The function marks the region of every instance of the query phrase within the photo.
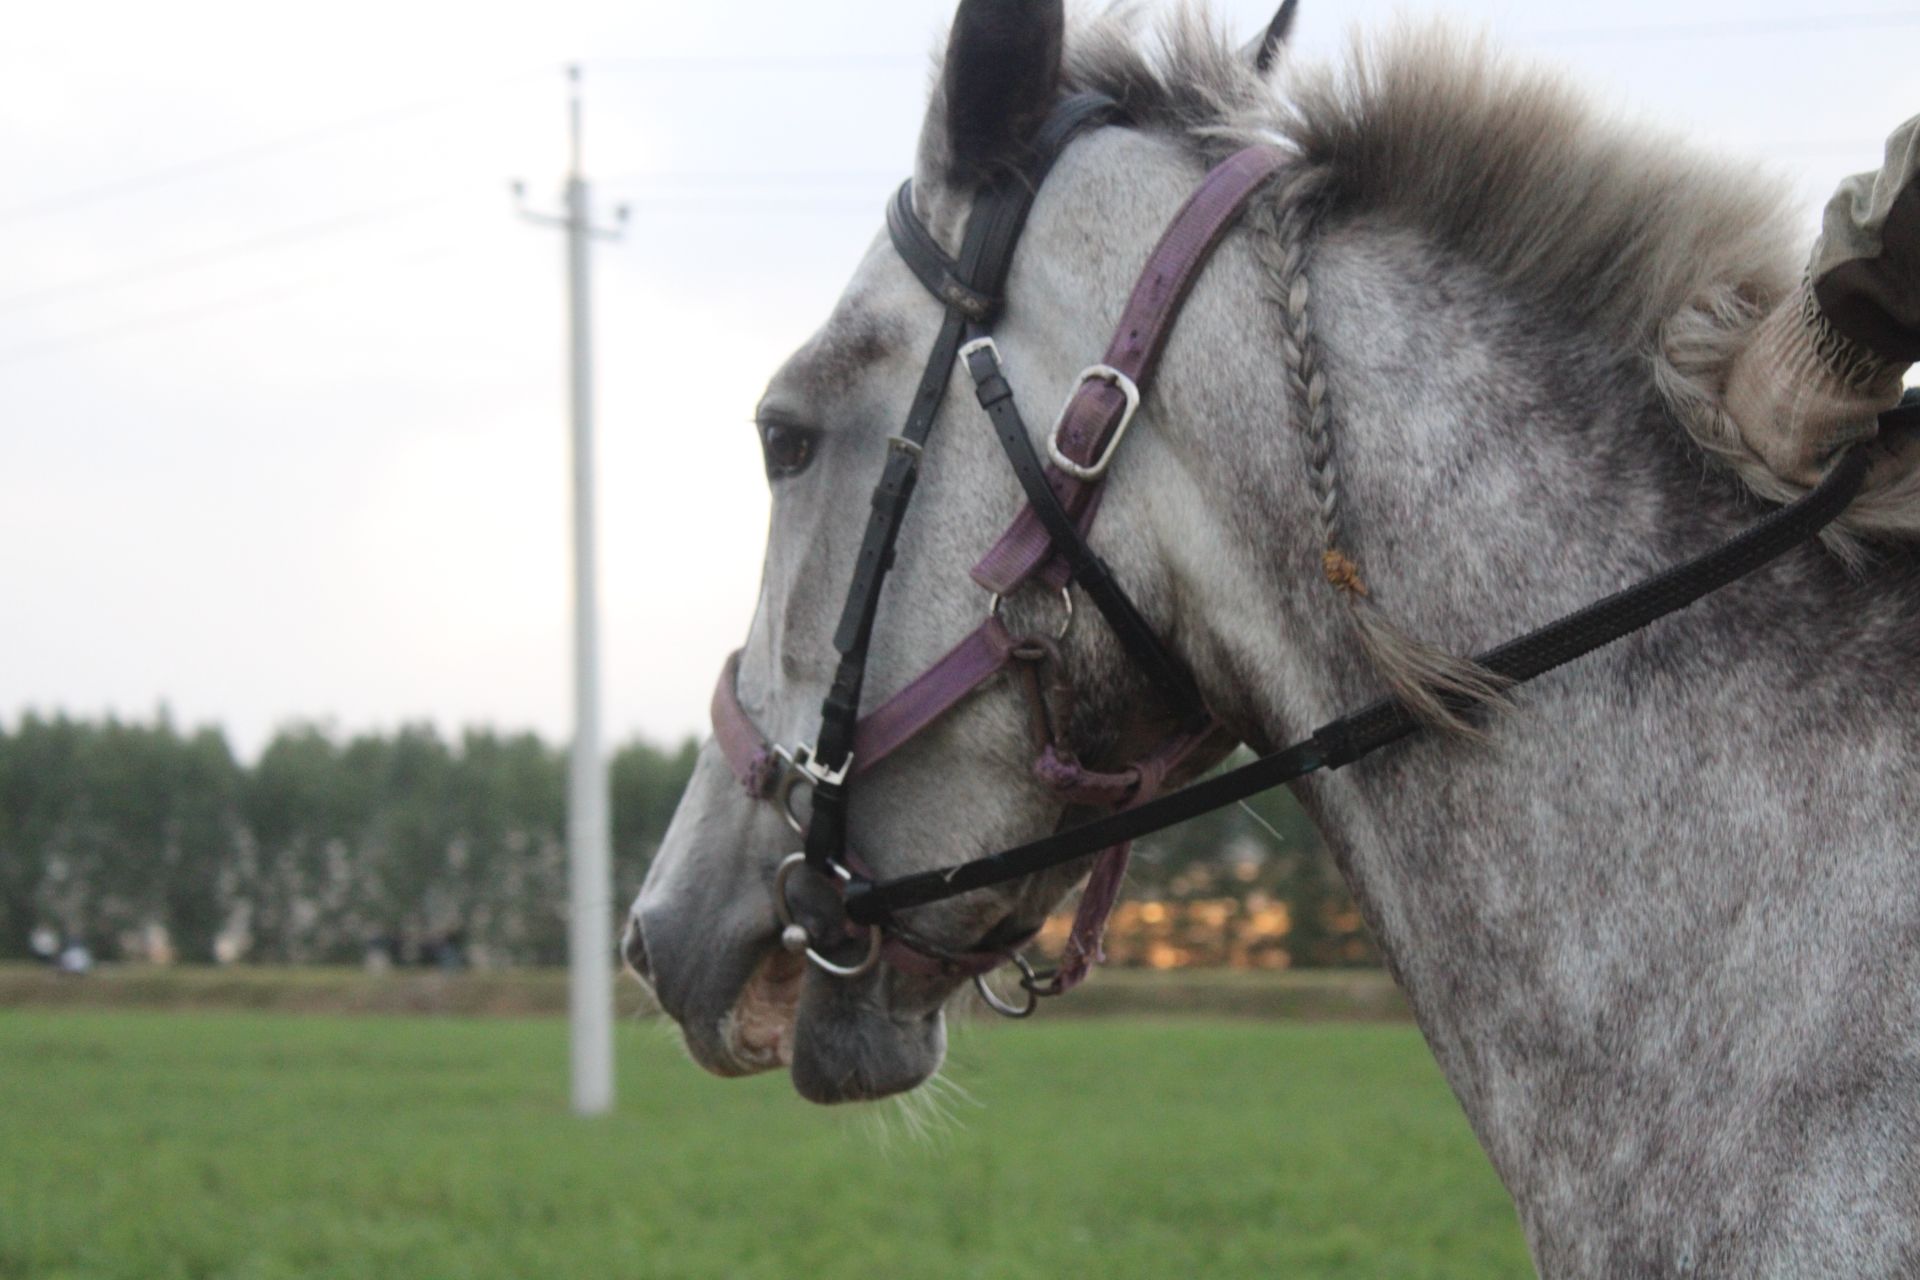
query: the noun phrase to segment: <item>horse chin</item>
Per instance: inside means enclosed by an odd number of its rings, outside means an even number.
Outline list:
[[[941,1000],[915,1001],[917,1011],[891,1007],[877,999],[880,974],[870,975],[870,983],[840,981],[814,973],[803,986],[790,1065],[793,1086],[804,1099],[819,1104],[871,1101],[910,1091],[931,1078],[944,1060],[947,1039]]]

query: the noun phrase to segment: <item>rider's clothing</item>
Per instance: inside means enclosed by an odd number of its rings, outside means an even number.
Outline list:
[[[1817,316],[1832,334],[1837,374],[1870,380],[1889,365],[1904,366],[1920,360],[1920,116],[1901,126],[1888,141],[1884,166],[1879,171],[1857,175],[1844,181],[1826,208],[1822,232],[1810,264],[1809,279]]]

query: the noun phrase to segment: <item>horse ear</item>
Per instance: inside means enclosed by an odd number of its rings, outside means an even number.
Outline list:
[[[1247,47],[1245,54],[1252,62],[1256,71],[1263,74],[1269,71],[1278,55],[1287,43],[1297,14],[1298,0],[1284,0],[1262,37]]]
[[[948,43],[942,75],[948,179],[968,185],[1017,158],[1056,100],[1060,83],[1065,0],[961,0]]]

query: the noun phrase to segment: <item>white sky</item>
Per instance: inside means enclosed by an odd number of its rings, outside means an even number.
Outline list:
[[[355,730],[413,720],[567,731],[568,617],[561,241],[515,220],[505,180],[520,175],[547,204],[564,162],[563,62],[586,60],[588,163],[600,205],[633,202],[632,235],[596,259],[607,732],[665,739],[702,731],[712,675],[748,625],[767,505],[748,417],[765,377],[827,312],[912,157],[931,42],[951,17],[951,0],[824,0],[820,3],[463,5],[352,0],[321,7],[107,2],[14,6],[0,62],[0,720],[30,708],[145,716],[164,700],[182,722],[219,722],[249,755],[280,722],[311,718]],[[1920,8],[1858,0],[1825,15],[1786,0],[1628,0],[1580,8],[1453,0],[1430,6],[1565,65],[1602,100],[1787,173],[1814,217],[1838,177],[1877,164],[1882,138],[1920,105],[1909,58]],[[1297,49],[1321,57],[1405,5],[1305,0]],[[1250,37],[1271,14],[1268,0],[1215,0]]]

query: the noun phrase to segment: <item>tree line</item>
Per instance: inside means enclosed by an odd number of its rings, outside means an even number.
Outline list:
[[[146,952],[156,937],[182,962],[236,959],[266,963],[358,963],[376,945],[397,952],[454,944],[462,955],[491,964],[562,964],[566,946],[565,751],[535,736],[474,729],[449,739],[428,726],[344,736],[314,725],[283,728],[251,764],[239,760],[218,728],[181,729],[163,712],[147,723],[25,714],[10,728],[0,724],[0,958],[30,956],[36,931],[82,943],[104,960]],[[1133,892],[1173,898],[1258,895],[1287,904],[1292,923],[1285,950],[1294,964],[1352,963],[1372,958],[1346,896],[1306,819],[1282,792],[1143,843],[1135,862]],[[638,739],[619,748],[609,761],[616,918],[639,885],[694,764],[693,742],[667,749]]]

